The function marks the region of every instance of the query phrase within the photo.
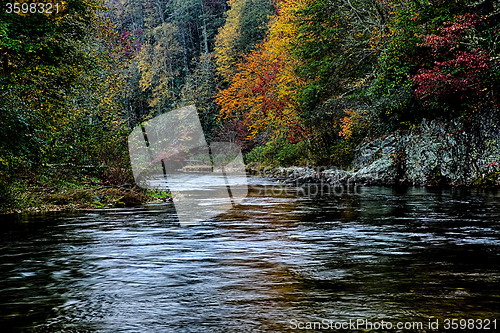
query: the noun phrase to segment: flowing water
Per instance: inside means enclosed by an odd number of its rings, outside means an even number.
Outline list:
[[[350,323],[422,323],[407,331],[438,332],[429,328],[429,321],[438,323],[441,332],[448,319],[474,319],[475,329],[480,320],[489,320],[490,332],[500,325],[500,195],[495,192],[449,189],[367,187],[363,189],[338,188],[334,191],[320,191],[276,186],[266,192],[270,184],[261,179],[251,179],[248,198],[232,210],[197,225],[179,226],[172,203],[132,208],[0,217],[0,319],[3,332],[236,332],[361,331],[368,327],[333,326]]]

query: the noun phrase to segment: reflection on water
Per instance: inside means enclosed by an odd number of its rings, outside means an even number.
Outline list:
[[[198,225],[179,227],[172,204],[151,205],[139,208],[107,210],[66,214],[61,213],[18,217],[4,216],[0,226],[0,319],[9,332],[292,332],[290,321],[294,319],[302,321],[365,319],[376,321],[427,321],[431,318],[499,318],[500,284],[500,195],[457,190],[431,190],[423,188],[394,189],[379,187],[366,188],[361,195],[308,195],[307,190],[264,193],[261,180],[252,180],[249,196],[235,209]]]

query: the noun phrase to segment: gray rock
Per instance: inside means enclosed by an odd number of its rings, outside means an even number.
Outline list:
[[[286,178],[285,182],[295,184],[327,182],[334,184],[358,183],[376,185],[406,184],[411,185],[469,185],[486,175],[493,174],[495,183],[500,185],[500,177],[495,174],[500,172],[500,126],[497,126],[498,116],[490,111],[476,114],[472,122],[466,124],[462,119],[457,119],[447,122],[435,120],[429,121],[423,120],[420,125],[404,132],[398,131],[386,136],[362,143],[354,150],[353,171],[334,169],[321,171],[306,167],[275,168],[271,173],[276,177]]]
[[[500,161],[500,132],[496,125],[488,115],[478,115],[472,125],[476,130],[468,132],[464,130],[465,124],[459,119],[448,122],[434,120],[429,122],[425,120],[417,127],[404,133],[396,132],[384,138],[380,138],[362,144],[356,148],[353,164],[355,171],[349,181],[354,182],[363,182],[371,184],[388,184],[403,183],[417,185],[425,185],[432,184],[438,181],[442,184],[457,185],[470,185],[477,179],[488,173],[500,171],[500,167],[493,167],[488,165],[494,162]]]

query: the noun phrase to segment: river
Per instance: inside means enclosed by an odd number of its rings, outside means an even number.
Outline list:
[[[422,322],[407,332],[430,332],[429,323],[438,323],[440,331],[452,323],[467,329],[461,319],[474,320],[473,325],[500,325],[500,193],[471,189],[391,188],[386,187],[346,188],[323,192],[306,188],[289,188],[285,191],[264,192],[272,183],[259,178],[251,178],[248,197],[234,209],[198,224],[183,227],[178,223],[172,203],[152,204],[141,207],[0,217],[0,319],[3,332],[265,332],[362,331],[365,326],[347,327],[348,323],[380,325],[377,332],[394,331],[397,324],[409,325]]]

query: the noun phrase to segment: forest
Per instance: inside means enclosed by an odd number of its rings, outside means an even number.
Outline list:
[[[4,213],[44,205],[51,207],[81,200],[91,202],[97,188],[116,198],[104,203],[124,203],[124,188],[134,185],[126,139],[134,127],[156,116],[187,105],[196,105],[207,141],[231,141],[241,146],[247,164],[279,166],[324,165],[350,169],[355,148],[362,142],[396,131],[408,130],[425,119],[449,120],[458,118],[471,125],[477,113],[498,114],[500,31],[500,3],[492,0],[107,0],[46,0],[42,3],[60,4],[58,12],[44,13],[19,10],[10,12],[4,4],[0,13],[0,120],[4,127],[0,134],[0,204]],[[141,194],[133,200],[146,200],[150,194]],[[20,4],[42,2],[17,0]]]

